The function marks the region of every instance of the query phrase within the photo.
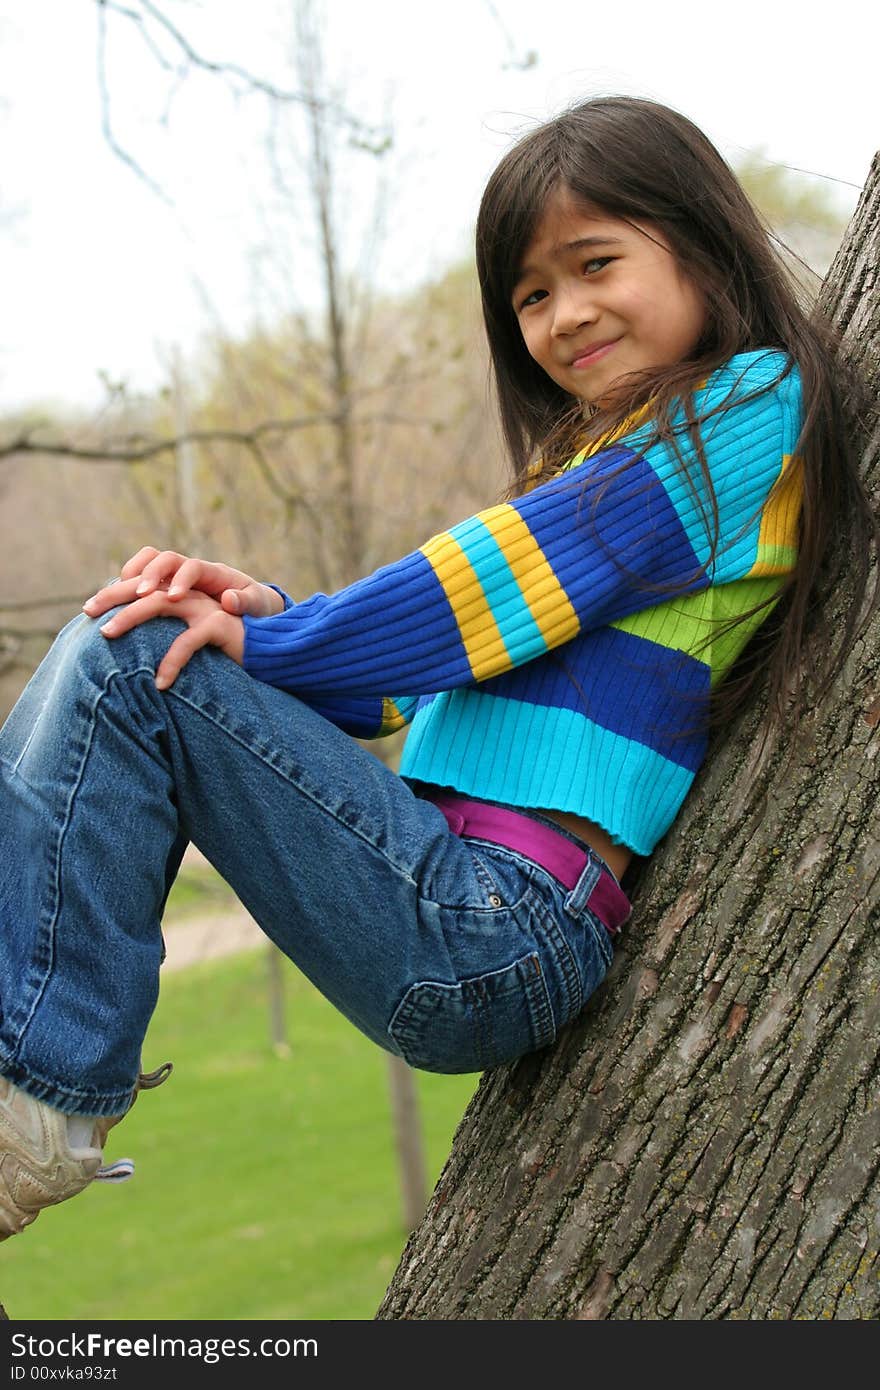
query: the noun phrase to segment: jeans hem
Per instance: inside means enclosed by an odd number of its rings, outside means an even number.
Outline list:
[[[28,1073],[20,1064],[11,1061],[0,1051],[0,1075],[34,1098],[63,1113],[107,1117],[121,1116],[130,1108],[135,1090],[136,1082],[127,1090],[99,1093],[93,1090],[81,1090]]]

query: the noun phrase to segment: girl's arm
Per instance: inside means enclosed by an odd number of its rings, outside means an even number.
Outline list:
[[[786,572],[794,562],[797,498],[789,487],[783,504],[768,498],[794,450],[801,422],[797,372],[776,383],[786,363],[782,353],[744,354],[716,373],[696,396],[700,416],[724,404],[703,426],[702,438],[717,505],[717,545],[712,507],[691,444],[679,437],[686,473],[667,444],[650,444],[647,425],[511,502],[491,507],[438,535],[411,554],[330,596],[319,593],[270,617],[245,617],[244,667],[252,676],[293,692],[361,737],[385,731],[392,703],[375,692],[394,691],[397,710],[411,717],[414,697],[490,679],[592,629],[680,594],[754,575]]]

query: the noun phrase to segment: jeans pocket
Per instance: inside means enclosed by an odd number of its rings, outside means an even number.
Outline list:
[[[526,1053],[550,1045],[556,1038],[556,1025],[542,968],[537,953],[525,954],[507,967],[451,984],[433,981],[416,982],[407,990],[387,1027],[409,1065],[427,1071],[450,1073],[480,1071],[512,1061]]]

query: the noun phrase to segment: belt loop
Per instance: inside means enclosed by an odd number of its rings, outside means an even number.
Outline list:
[[[586,864],[574,886],[568,894],[564,901],[564,909],[577,919],[583,914],[587,907],[591,895],[602,873],[602,867],[589,852]]]

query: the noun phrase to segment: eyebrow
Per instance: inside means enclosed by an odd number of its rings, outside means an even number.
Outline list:
[[[560,243],[551,248],[549,255],[551,259],[557,260],[572,252],[597,246],[614,245],[621,244],[622,239],[614,236],[606,235],[591,235],[565,243]],[[521,266],[513,285],[514,290],[528,276],[532,274],[538,274],[538,268],[530,265]]]

